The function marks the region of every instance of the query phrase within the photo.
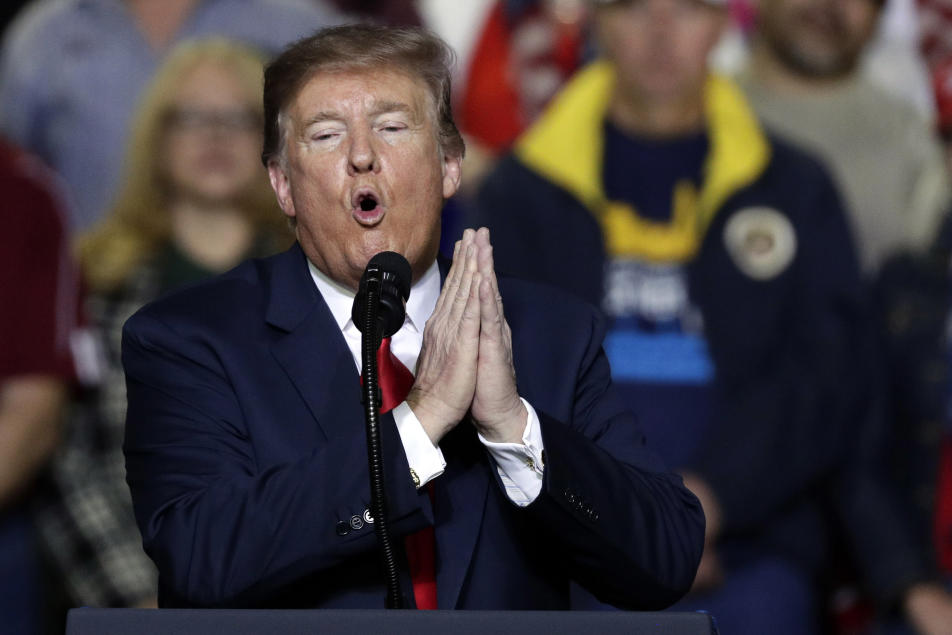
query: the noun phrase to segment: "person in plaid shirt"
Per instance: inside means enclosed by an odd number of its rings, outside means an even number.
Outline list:
[[[146,94],[133,132],[124,191],[101,225],[79,238],[80,259],[89,294],[83,305],[96,341],[100,377],[95,390],[73,409],[69,434],[52,468],[57,497],[37,512],[41,535],[64,585],[70,606],[147,607],[156,606],[157,578],[154,565],[143,550],[133,515],[122,452],[127,398],[120,356],[121,325],[142,305],[171,290],[221,272],[249,255],[265,255],[291,241],[258,161],[261,138],[261,98],[262,58],[250,49],[219,37],[184,44],[170,56]]]

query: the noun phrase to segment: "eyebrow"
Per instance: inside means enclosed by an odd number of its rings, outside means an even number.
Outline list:
[[[377,116],[381,114],[392,112],[399,112],[412,113],[413,109],[406,103],[390,101],[385,101],[381,102],[377,102],[371,112],[371,116]]]
[[[377,101],[369,114],[370,117],[375,117],[385,113],[394,112],[399,112],[412,113],[413,109],[406,103],[394,101]],[[303,125],[303,130],[315,124],[326,121],[339,120],[344,118],[339,112],[331,110],[323,110],[306,119]]]

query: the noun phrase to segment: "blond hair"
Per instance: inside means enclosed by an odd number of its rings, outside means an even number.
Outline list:
[[[122,185],[113,207],[93,229],[79,237],[76,245],[83,272],[92,291],[107,292],[119,288],[137,267],[154,255],[170,238],[169,198],[161,164],[163,154],[160,150],[166,130],[165,123],[179,84],[190,73],[204,64],[211,63],[230,71],[247,92],[248,104],[263,118],[261,101],[264,59],[256,51],[223,38],[210,38],[183,43],[172,52],[143,94],[136,112],[126,153]],[[260,236],[273,236],[277,242],[290,242],[287,227],[268,183],[264,170],[241,201],[243,210]]]

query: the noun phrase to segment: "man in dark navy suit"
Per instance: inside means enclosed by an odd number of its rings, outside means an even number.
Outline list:
[[[386,249],[406,256],[414,277],[405,322],[390,342],[390,351],[416,378],[405,400],[380,417],[391,530],[399,538],[430,537],[408,549],[416,607],[505,609],[566,608],[571,580],[577,580],[606,602],[629,608],[660,608],[675,602],[692,583],[703,545],[704,520],[698,502],[646,447],[638,423],[615,397],[601,343],[605,329],[594,308],[553,290],[495,276],[488,230],[465,231],[448,272],[437,264],[441,204],[458,189],[464,146],[450,114],[449,53],[443,42],[422,31],[350,26],[325,30],[288,48],[265,72],[265,162],[281,207],[295,229],[298,243],[283,255],[246,263],[225,276],[148,305],[126,324],[123,343],[129,402],[126,443],[128,478],[144,543],[160,572],[160,603],[165,606],[382,607],[385,587],[376,552],[359,384],[361,337],[349,315],[359,280],[371,256]],[[427,559],[434,579],[429,589],[417,579]]]

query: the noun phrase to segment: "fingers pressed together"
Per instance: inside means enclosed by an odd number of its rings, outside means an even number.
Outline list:
[[[527,416],[517,391],[512,363],[511,333],[506,322],[495,273],[489,231],[485,227],[475,231],[467,228],[454,248],[453,262],[432,315],[425,326],[423,344],[417,366],[416,381],[407,402],[435,444],[471,411],[474,425],[490,440],[509,440],[517,432],[520,440]]]

